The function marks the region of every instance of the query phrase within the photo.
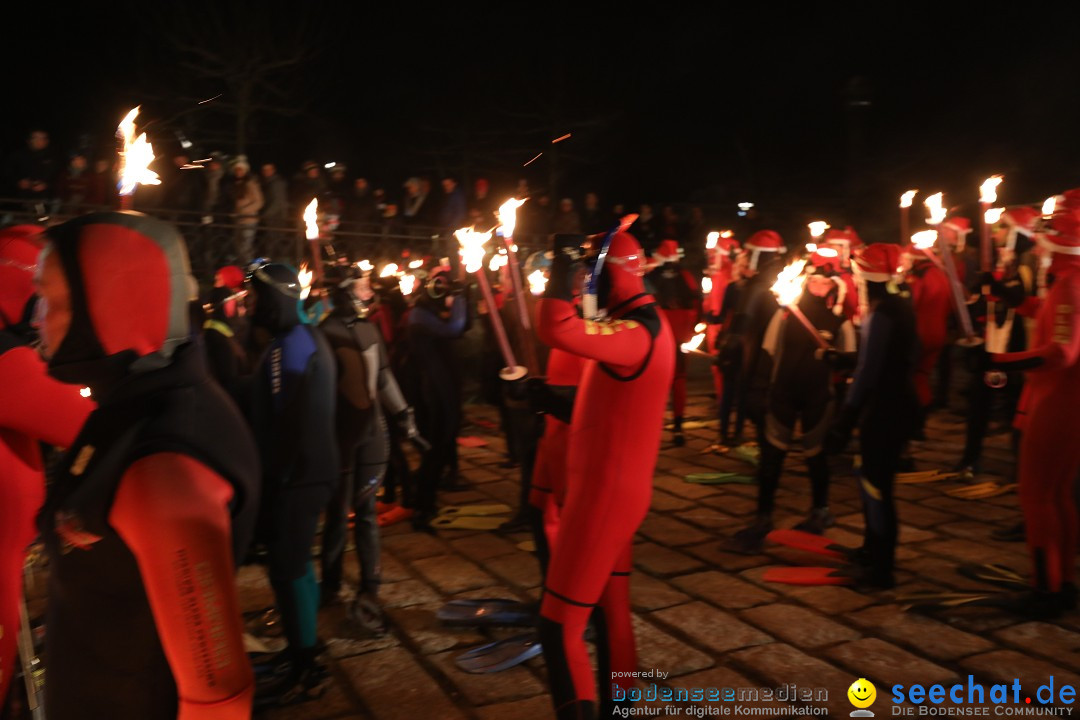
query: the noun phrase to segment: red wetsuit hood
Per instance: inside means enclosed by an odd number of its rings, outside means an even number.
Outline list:
[[[71,326],[49,361],[50,374],[64,382],[94,385],[116,380],[128,373],[157,369],[168,365],[176,348],[190,340],[189,303],[195,296],[185,243],[175,226],[135,212],[109,212],[86,215],[47,230],[51,251],[58,253],[71,296]]]

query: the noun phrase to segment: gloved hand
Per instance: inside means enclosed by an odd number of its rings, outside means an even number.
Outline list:
[[[837,454],[844,451],[850,440],[857,418],[857,413],[850,405],[844,405],[835,421],[831,425],[824,442],[824,451],[828,454]]]
[[[556,252],[548,272],[549,277],[544,294],[544,298],[563,300],[570,303],[573,299],[573,281],[575,273],[574,262],[570,256],[561,252]]]
[[[526,382],[526,386],[529,405],[533,412],[540,414],[546,414],[549,410],[550,402],[548,386],[545,377],[529,377]]]
[[[415,421],[415,414],[413,408],[410,406],[393,416],[394,422],[406,437],[410,441],[423,453],[430,449],[430,445],[420,434]]]

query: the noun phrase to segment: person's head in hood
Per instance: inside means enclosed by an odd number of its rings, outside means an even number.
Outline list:
[[[267,263],[255,267],[249,276],[249,291],[252,296],[251,303],[254,309],[251,320],[253,325],[276,335],[301,323],[299,305],[302,293],[302,288],[297,272],[288,266],[277,263]]]
[[[189,304],[195,296],[185,243],[174,225],[134,212],[107,212],[83,216],[47,230],[47,244],[41,258],[37,285],[43,308],[39,311],[42,346],[52,376],[63,382],[94,387],[114,383],[127,375],[151,371],[169,366],[178,347],[190,341]]]

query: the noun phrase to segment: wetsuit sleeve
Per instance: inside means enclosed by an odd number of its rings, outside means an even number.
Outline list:
[[[850,320],[846,320],[841,326],[839,332],[839,336],[836,350],[841,353],[852,353],[856,352],[857,346],[854,327]]]
[[[396,416],[409,407],[392,372],[384,343],[380,340],[378,344],[378,354],[380,366],[378,371],[377,388],[380,403],[392,416]]]
[[[652,338],[647,328],[635,321],[627,320],[600,323],[584,320],[578,316],[572,304],[564,300],[544,297],[540,300],[538,333],[542,342],[553,348],[558,348],[582,357],[617,366],[634,366],[644,361],[651,349]]]
[[[18,347],[0,354],[0,376],[6,379],[0,385],[0,427],[18,432],[39,441],[61,447],[69,447],[96,405],[90,400],[82,397],[77,386],[60,383],[47,375],[46,365],[30,347]]]
[[[762,343],[762,349],[774,357],[777,353],[780,333],[786,313],[787,312],[781,309],[774,314],[765,332]]]
[[[467,306],[465,300],[462,296],[458,296],[453,299],[450,317],[446,322],[425,308],[416,307],[409,315],[409,325],[435,337],[444,338],[457,338],[464,332],[467,315]]]
[[[872,313],[868,319],[868,323],[865,327],[866,341],[861,349],[854,376],[854,380],[845,404],[857,409],[862,406],[870,392],[876,388],[879,383],[885,359],[885,355],[892,329],[892,319],[880,313]]]
[[[1050,342],[1023,352],[992,354],[991,361],[995,367],[1005,370],[1054,370],[1075,366],[1080,358],[1080,285],[1074,285],[1055,301],[1053,309],[1053,333]]]
[[[228,482],[193,458],[175,453],[161,453],[140,459],[127,470],[120,482],[109,520],[136,559],[165,654],[177,686],[179,701],[178,720],[237,720],[249,718],[254,690],[253,674],[243,647],[240,609],[234,588],[234,568],[228,504],[233,492]]]

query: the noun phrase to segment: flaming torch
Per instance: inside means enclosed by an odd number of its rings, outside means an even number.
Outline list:
[[[964,336],[958,343],[964,346],[970,347],[979,343],[979,339],[975,336],[963,289],[958,278],[952,253],[945,241],[937,243],[943,266],[949,280],[958,321]],[[943,205],[943,193],[937,193],[927,198],[924,203],[930,214],[927,223],[935,227],[939,227],[945,219],[948,211]],[[940,239],[940,232],[935,236]]]
[[[1043,203],[1041,211],[1043,219],[1049,219],[1054,213],[1056,208],[1057,196],[1050,196]]]
[[[918,192],[918,189],[905,191],[900,197],[900,235],[902,244],[908,238],[909,228],[909,212],[914,198]]]
[[[149,169],[149,165],[155,160],[154,151],[145,134],[135,135],[135,119],[140,111],[140,106],[131,110],[118,125],[117,136],[123,142],[123,150],[119,153],[120,161],[120,179],[118,185],[118,193],[120,197],[120,206],[122,210],[131,209],[132,195],[139,184],[150,185],[160,185],[160,180],[156,172]]]
[[[991,223],[988,219],[987,213],[991,210],[991,206],[997,201],[997,188],[1003,180],[1003,176],[995,175],[985,180],[980,187],[980,205],[982,212],[982,217],[980,241],[980,271],[985,272],[991,271],[993,264],[993,249],[990,234],[990,227]],[[984,295],[989,293],[989,288],[984,286],[983,291]]]
[[[313,199],[306,207],[302,216],[305,223],[305,236],[310,245],[312,255],[315,269],[315,279],[320,280],[324,278],[320,244],[320,228],[318,222],[318,199]]]
[[[298,271],[298,278],[301,288],[300,299],[303,300],[307,299],[310,293],[312,285],[313,274],[306,263],[302,263]]]
[[[815,252],[819,246],[821,238],[830,225],[823,221],[814,221],[808,224],[812,241],[806,245],[807,252]]]
[[[771,288],[780,306],[786,308],[807,330],[813,337],[823,351],[830,347],[818,330],[809,320],[798,306],[798,301],[801,296],[805,280],[802,273],[807,262],[805,258],[793,262],[780,271],[775,282]]]
[[[928,258],[940,269],[944,272],[944,268],[940,259],[931,251],[937,239],[938,235],[937,230],[925,230],[916,233],[911,236],[912,245],[917,249],[922,251],[924,255]]]
[[[461,228],[454,233],[460,245],[460,254],[464,271],[475,275],[483,298],[488,309],[488,313],[505,366],[499,374],[504,380],[515,380],[525,376],[526,370],[518,366],[504,328],[486,274],[482,271],[485,252],[485,243],[491,239],[492,232],[480,233],[471,228]]]
[[[399,288],[402,294],[406,296],[411,294],[414,290],[416,285],[416,275],[409,273],[411,274],[406,274],[399,278]]]
[[[531,294],[538,297],[544,293],[548,279],[542,270],[536,270],[527,277],[530,287]]]
[[[498,232],[503,238],[506,247],[511,285],[515,297],[520,325],[522,332],[522,343],[526,356],[526,365],[535,371],[539,369],[531,326],[531,322],[519,264],[517,256],[517,246],[512,239],[516,226],[516,215],[518,208],[527,201],[523,199],[511,198],[500,206],[498,213],[500,225]]]
[[[680,345],[680,351],[684,353],[702,355],[708,357],[713,357],[706,352],[699,349],[706,336],[706,331],[707,327],[705,323],[698,323],[694,329],[695,335],[688,341]]]

